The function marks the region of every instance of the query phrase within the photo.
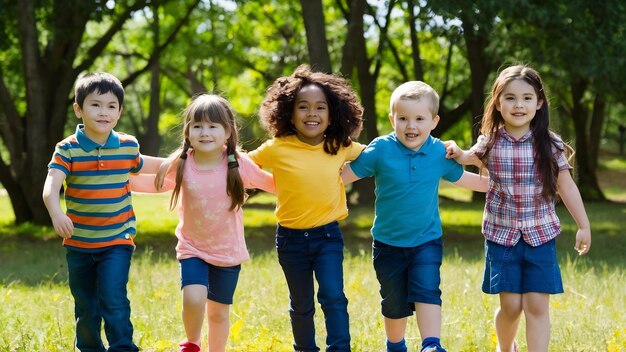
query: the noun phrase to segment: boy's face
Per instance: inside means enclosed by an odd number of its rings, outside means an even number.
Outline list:
[[[433,116],[430,109],[430,105],[426,98],[417,100],[411,99],[399,99],[395,104],[395,111],[388,116],[397,135],[398,140],[406,147],[417,152],[429,136],[431,131],[437,126],[439,119],[439,115]]]
[[[77,117],[82,120],[85,126],[84,131],[85,135],[95,142],[103,145],[107,140],[111,131],[116,125],[120,117],[122,110],[116,95],[111,92],[100,94],[96,91],[86,96],[82,108],[76,103],[73,104],[74,111]]]

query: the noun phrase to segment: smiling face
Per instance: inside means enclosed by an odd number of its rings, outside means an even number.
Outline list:
[[[516,138],[520,138],[529,131],[531,122],[535,116],[536,112],[541,108],[543,101],[538,99],[535,89],[530,84],[523,80],[519,79],[515,79],[508,83],[499,96],[497,101],[496,108],[501,114],[504,121],[504,127],[509,134]]]
[[[396,101],[393,113],[388,116],[399,140],[406,148],[413,150],[418,151],[430,134],[433,129],[437,126],[439,119],[438,115],[433,116],[429,100],[424,98],[416,99],[403,98]]]
[[[329,114],[329,106],[325,95],[322,89],[316,85],[308,85],[301,88],[296,97],[292,117],[292,122],[295,127],[297,136],[301,141],[310,145],[316,145],[320,143],[324,140],[324,134],[330,123]]]
[[[111,92],[100,94],[96,91],[87,95],[84,100],[81,108],[77,102],[73,104],[74,111],[77,117],[82,120],[85,126],[84,131],[85,135],[93,141],[101,145],[106,143],[111,131],[116,125],[120,117],[122,110],[116,95]]]
[[[189,142],[196,155],[205,157],[214,156],[221,156],[225,145],[230,135],[220,123],[208,121],[198,121],[196,122],[192,122],[189,126],[188,136]]]

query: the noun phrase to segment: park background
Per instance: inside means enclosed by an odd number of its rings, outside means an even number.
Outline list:
[[[563,205],[558,209],[564,228],[558,242],[566,292],[551,299],[552,351],[626,351],[626,281],[623,274],[626,248],[626,162],[624,156],[626,78],[626,4],[619,0],[560,0],[550,1],[506,0],[460,1],[286,0],[282,1],[172,0],[103,1],[99,0],[0,0],[0,327],[0,351],[72,351],[73,341],[73,302],[67,286],[64,250],[52,229],[40,194],[54,144],[73,131],[77,122],[71,110],[74,80],[87,71],[109,71],[121,79],[126,89],[125,110],[116,129],[138,136],[143,154],[166,156],[180,141],[180,112],[196,92],[215,92],[229,98],[239,115],[243,148],[251,151],[267,138],[259,125],[257,112],[267,86],[277,77],[290,74],[302,62],[317,70],[336,73],[350,80],[365,106],[362,144],[391,130],[387,120],[389,95],[396,86],[408,80],[423,80],[439,91],[441,121],[434,135],[468,147],[475,141],[485,99],[497,71],[508,64],[527,63],[541,72],[550,99],[551,127],[576,149],[574,174],[592,222],[593,247],[586,257],[577,257],[572,249],[576,227]],[[495,349],[495,335],[490,321],[498,298],[480,293],[482,275],[481,196],[442,185],[441,209],[444,226],[445,254],[442,277],[444,325],[441,338],[450,351],[487,351]],[[138,242],[129,285],[136,342],[146,351],[173,351],[184,336],[180,319],[178,271],[174,256],[176,213],[167,211],[167,195],[136,195]],[[291,342],[286,285],[273,251],[274,199],[265,193],[252,196],[244,211],[252,262],[244,265],[232,310],[229,348],[234,351],[289,351]],[[350,217],[342,224],[346,240],[345,282],[355,351],[381,351],[384,339],[377,284],[371,265],[369,228],[373,218],[373,181],[360,181],[350,188]],[[413,320],[407,337],[412,350],[419,346],[419,334]],[[316,314],[320,346],[325,335],[322,313]],[[523,342],[524,328],[517,337]]]

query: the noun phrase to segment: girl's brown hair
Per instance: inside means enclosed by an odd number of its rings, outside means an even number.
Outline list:
[[[555,138],[555,134],[549,130],[549,112],[548,101],[542,80],[537,71],[525,65],[513,65],[502,70],[494,83],[489,97],[487,101],[481,123],[481,134],[488,137],[487,147],[484,154],[478,156],[486,166],[489,153],[495,142],[499,130],[504,124],[504,120],[497,106],[500,96],[508,84],[514,80],[522,80],[533,87],[538,100],[542,102],[542,106],[536,113],[530,124],[530,128],[533,134],[534,153],[536,165],[540,180],[543,184],[542,196],[548,199],[555,199],[557,192],[557,182],[559,170],[552,148],[556,148],[563,151],[565,148],[570,157],[573,153],[573,149],[566,144],[560,145]]]
[[[242,179],[237,166],[238,152],[238,130],[236,124],[236,116],[229,102],[221,96],[212,94],[201,94],[194,97],[191,102],[182,113],[184,121],[182,137],[183,141],[181,146],[167,158],[158,171],[155,181],[155,185],[159,190],[162,186],[164,178],[170,168],[176,167],[175,186],[170,201],[170,211],[176,207],[180,193],[184,167],[188,151],[191,147],[188,137],[190,126],[197,122],[205,122],[218,123],[224,127],[226,133],[230,135],[226,143],[226,153],[229,158],[227,177],[227,193],[231,199],[230,211],[242,206],[245,200],[245,192]],[[234,155],[234,161],[230,161],[230,155]]]

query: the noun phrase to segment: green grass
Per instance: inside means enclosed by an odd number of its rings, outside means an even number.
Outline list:
[[[575,225],[565,208],[559,205],[558,211],[563,225],[563,232],[557,242],[566,293],[551,297],[552,351],[626,351],[626,280],[624,272],[626,265],[626,239],[622,231],[626,226],[626,206],[622,203],[592,203],[585,205],[592,223],[593,237],[591,253],[579,258],[573,249]],[[48,228],[29,225],[11,226],[11,218],[3,216],[0,223],[0,351],[71,351],[74,341],[73,300],[67,286],[66,264],[60,239]],[[498,304],[497,296],[483,294],[480,290],[483,265],[483,238],[480,232],[483,204],[456,201],[468,199],[469,194],[447,186],[441,191],[447,197],[441,201],[441,215],[444,226],[445,256],[442,268],[443,316],[442,339],[449,351],[493,351],[496,340],[491,318]],[[178,266],[174,256],[175,239],[173,232],[177,222],[177,214],[167,210],[168,195],[137,194],[134,199],[138,221],[137,251],[132,263],[129,290],[136,343],[145,351],[176,351],[177,343],[185,338],[179,313],[181,309]],[[275,224],[272,195],[261,194],[251,198],[244,211],[248,246],[252,255],[251,261],[243,266],[231,313],[230,351],[291,351],[287,288],[273,248]],[[381,351],[385,341],[377,283],[371,263],[371,239],[369,232],[374,212],[368,207],[355,207],[342,226],[346,240],[345,289],[349,302],[353,351]],[[420,339],[415,320],[411,318],[407,332],[408,349],[417,351]],[[316,324],[319,346],[324,346],[325,331],[321,309],[317,305]],[[12,213],[7,196],[0,196],[0,214]],[[524,325],[522,321],[517,338],[525,351]]]

